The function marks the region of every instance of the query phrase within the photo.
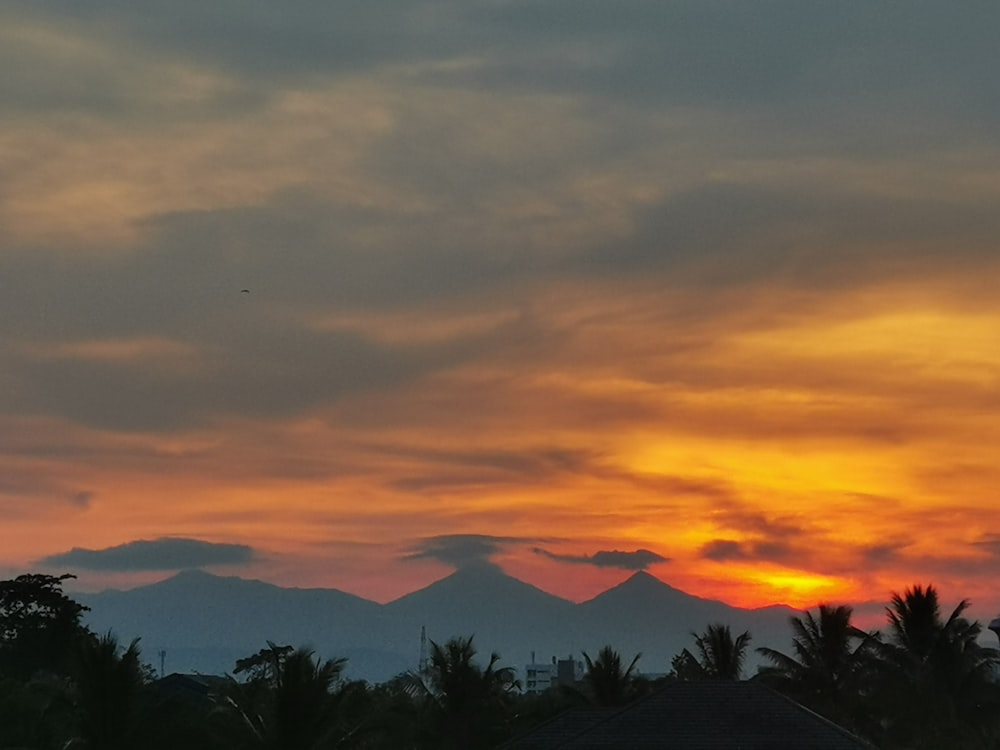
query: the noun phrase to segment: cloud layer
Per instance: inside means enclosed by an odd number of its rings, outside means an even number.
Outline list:
[[[297,3],[280,11],[234,3],[9,0],[0,11],[0,472],[0,566],[13,569],[65,558],[101,571],[171,569],[170,558],[254,564],[254,574],[291,584],[331,585],[387,600],[456,566],[489,560],[560,593],[584,599],[627,571],[665,562],[650,550],[669,551],[671,583],[742,604],[878,599],[918,578],[1000,608],[985,567],[996,551],[1000,370],[998,115],[991,77],[1000,57],[993,33],[1000,10],[984,4],[965,14],[932,2],[901,9],[853,0],[821,7],[796,1],[601,1]],[[179,550],[203,537],[247,544]]]
[[[214,543],[195,539],[173,538],[161,538],[153,540],[138,540],[103,549],[74,548],[68,552],[51,555],[39,560],[39,564],[51,568],[64,568],[97,571],[171,571],[221,565],[244,565],[255,560],[256,556],[252,547],[240,544]]]

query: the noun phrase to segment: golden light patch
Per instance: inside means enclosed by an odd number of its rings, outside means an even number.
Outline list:
[[[812,573],[764,566],[748,566],[741,566],[730,575],[735,579],[745,584],[752,597],[758,602],[783,603],[796,608],[810,608],[820,602],[842,600],[853,592],[851,582],[838,578]]]
[[[736,487],[756,493],[770,489],[779,491],[784,496],[800,493],[838,491],[894,494],[907,483],[891,465],[887,466],[884,456],[874,455],[861,449],[833,449],[773,441],[753,443],[697,438],[682,435],[673,440],[655,439],[639,442],[620,452],[620,458],[631,471],[655,475],[682,476],[695,480],[722,480]]]
[[[883,313],[853,320],[827,322],[811,321],[805,326],[741,334],[732,343],[745,351],[745,356],[778,356],[788,358],[802,357],[818,359],[851,361],[860,358],[878,359],[883,366],[906,367],[911,377],[942,378],[978,384],[994,383],[1000,371],[1000,315],[923,311]]]

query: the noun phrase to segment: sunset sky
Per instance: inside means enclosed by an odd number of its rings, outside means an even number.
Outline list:
[[[682,590],[744,606],[848,601],[871,613],[909,584],[934,583],[949,607],[968,596],[980,620],[1000,614],[1000,104],[998,93],[1000,3],[770,0],[378,0],[355,2],[233,0],[5,0],[0,18],[0,575],[74,571],[83,590],[139,585],[191,566],[285,585],[333,587],[385,602],[480,559],[562,597],[585,600],[642,568]]]

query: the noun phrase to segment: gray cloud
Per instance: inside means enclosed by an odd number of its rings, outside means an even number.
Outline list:
[[[74,548],[68,552],[52,555],[39,560],[39,564],[49,567],[109,571],[151,571],[174,570],[220,565],[244,565],[257,559],[254,550],[247,545],[209,542],[195,539],[169,537],[150,540],[138,540],[112,547],[101,549]]]
[[[71,497],[71,502],[76,506],[82,508],[88,508],[93,500],[95,493],[92,491],[77,491]]]
[[[510,537],[474,534],[455,534],[426,538],[413,545],[413,551],[402,559],[411,560],[430,559],[439,561],[458,568],[488,562],[507,545],[529,541],[518,537]]]
[[[991,555],[997,558],[1000,558],[1000,534],[991,534],[986,536],[974,543],[974,546],[987,552]]]
[[[890,563],[899,560],[901,552],[911,543],[904,541],[898,541],[874,545],[862,548],[861,553],[863,559],[867,565],[877,565]]]
[[[715,539],[702,546],[700,553],[702,557],[716,561],[739,560],[763,560],[784,562],[795,556],[795,552],[791,546],[783,542],[769,541],[762,541],[742,542],[726,539]]]
[[[21,406],[36,412],[57,414],[86,424],[125,430],[169,429],[209,421],[214,417],[231,413],[266,415],[292,414],[314,405],[329,403],[348,394],[400,384],[429,369],[435,356],[415,349],[380,345],[351,333],[311,333],[298,329],[259,328],[255,334],[235,335],[231,349],[212,362],[211,354],[204,370],[192,373],[163,370],[140,363],[51,359],[23,359],[14,371],[19,375],[18,393]]]
[[[659,271],[685,272],[689,282],[730,283],[763,277],[780,278],[818,287],[842,286],[870,278],[874,265],[870,256],[872,245],[882,246],[879,259],[909,260],[911,273],[925,273],[924,264],[934,263],[941,243],[957,243],[966,257],[987,260],[995,250],[988,240],[1000,230],[1000,222],[989,200],[955,202],[943,194],[901,197],[877,194],[853,185],[830,186],[828,174],[813,179],[789,178],[782,184],[707,182],[696,184],[636,213],[636,229],[627,240],[589,249],[566,261],[577,272],[632,274]]]
[[[718,561],[745,559],[750,557],[743,544],[735,540],[717,539],[705,544],[701,549],[701,557]]]
[[[535,553],[557,561],[574,564],[583,564],[606,568],[618,568],[628,570],[645,570],[655,564],[669,562],[670,558],[665,557],[649,550],[639,549],[631,552],[615,550],[610,551],[602,550],[590,555],[567,555],[559,554],[540,548],[535,548]]]
[[[267,81],[305,75],[349,73],[389,64],[473,58],[481,64],[437,70],[433,83],[493,90],[504,87],[607,96],[645,104],[711,105],[744,110],[755,103],[771,109],[794,102],[815,118],[823,101],[832,104],[830,112],[887,101],[910,112],[913,119],[946,112],[996,117],[996,105],[985,96],[998,53],[990,32],[1000,21],[1000,12],[991,4],[978,3],[974,12],[956,14],[944,3],[913,3],[903,8],[854,0],[829,6],[792,0],[766,0],[759,3],[622,0],[612,8],[596,0],[559,0],[544,3],[428,2],[383,2],[345,6],[306,1],[278,10],[260,6],[251,14],[240,2],[179,3],[56,0],[45,4],[46,12],[82,25],[107,26],[111,23],[136,43]],[[45,17],[32,0],[11,0],[6,4],[21,15]]]

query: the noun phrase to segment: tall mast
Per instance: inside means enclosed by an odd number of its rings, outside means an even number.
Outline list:
[[[426,629],[423,625],[421,629],[418,673],[423,674],[427,671],[428,661],[427,644]]]

